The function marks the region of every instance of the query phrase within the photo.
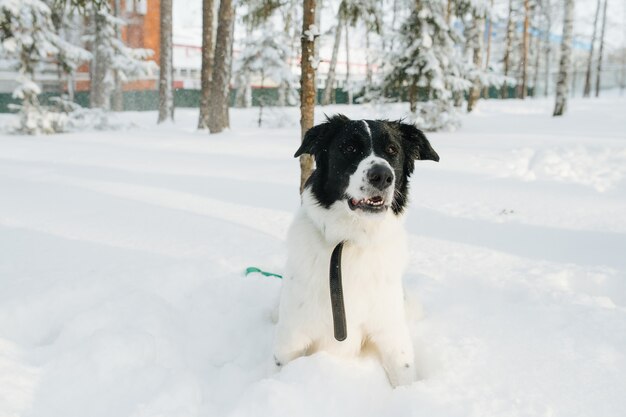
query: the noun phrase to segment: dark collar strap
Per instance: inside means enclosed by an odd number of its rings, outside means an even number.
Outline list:
[[[329,277],[331,304],[334,328],[334,336],[336,340],[341,341],[345,340],[347,336],[346,320],[342,285],[341,262],[343,246],[344,242],[340,242],[333,250],[330,261],[330,270]]]

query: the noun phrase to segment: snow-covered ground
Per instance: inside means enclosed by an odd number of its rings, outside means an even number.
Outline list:
[[[565,118],[551,118],[552,101],[481,102],[475,115],[465,116],[461,131],[428,135],[442,162],[419,162],[413,181],[412,205],[407,218],[412,258],[405,280],[420,379],[411,386],[391,389],[378,362],[370,357],[341,360],[323,353],[296,360],[276,375],[269,372],[274,311],[281,284],[279,279],[241,274],[249,265],[280,273],[285,259],[284,235],[298,203],[298,163],[292,156],[300,141],[296,108],[271,111],[267,128],[255,128],[256,109],[231,112],[233,130],[215,137],[195,130],[197,111],[178,109],[176,124],[157,128],[155,113],[116,114],[115,121],[136,125],[125,130],[36,137],[0,136],[0,416],[64,417],[311,416],[552,416],[623,417],[626,412],[626,99],[574,100]],[[354,117],[400,117],[405,107],[339,106],[321,109],[318,115],[340,111]]]

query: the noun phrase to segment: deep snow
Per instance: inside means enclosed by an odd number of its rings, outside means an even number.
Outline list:
[[[420,380],[408,387],[391,389],[379,364],[371,356],[344,361],[322,353],[294,361],[276,375],[269,372],[274,312],[281,280],[241,274],[249,265],[280,273],[285,256],[284,235],[298,203],[298,163],[292,156],[299,142],[297,109],[271,110],[267,128],[256,129],[256,110],[232,110],[233,130],[214,137],[195,130],[197,111],[177,109],[175,125],[155,126],[156,113],[124,113],[114,119],[135,125],[126,130],[33,137],[0,135],[0,416],[64,417],[233,416],[553,416],[622,417],[626,413],[626,99],[574,100],[565,118],[550,118],[551,101],[483,101],[458,132],[428,134],[442,161],[418,163],[412,186],[412,203],[407,218],[412,258],[405,280]],[[354,117],[400,117],[404,106],[320,107],[318,115],[340,111]]]

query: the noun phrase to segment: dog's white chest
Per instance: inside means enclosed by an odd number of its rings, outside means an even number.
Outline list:
[[[288,239],[289,259],[281,296],[280,319],[283,323],[294,322],[290,327],[300,326],[310,339],[312,348],[348,354],[354,354],[360,350],[363,340],[396,320],[391,317],[404,317],[404,312],[401,277],[407,260],[405,237],[401,224],[390,217],[388,224],[382,223],[376,230],[365,230],[355,236],[355,240],[345,240],[341,266],[348,339],[339,343],[334,338],[330,294],[329,277],[331,253],[338,242],[329,241],[322,229],[304,213],[300,213],[291,228]]]

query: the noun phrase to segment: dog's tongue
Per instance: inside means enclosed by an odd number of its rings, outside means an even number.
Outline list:
[[[359,204],[360,200],[358,200],[354,198],[352,198],[351,201],[352,204],[356,206],[357,205]]]

